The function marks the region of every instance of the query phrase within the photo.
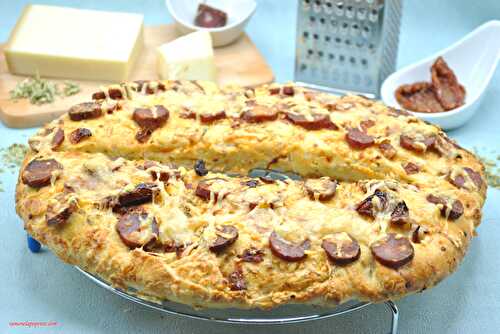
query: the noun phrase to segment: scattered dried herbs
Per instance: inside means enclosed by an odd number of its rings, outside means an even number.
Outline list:
[[[23,144],[14,143],[8,147],[4,148],[0,148],[0,162],[2,166],[0,169],[0,174],[4,173],[7,168],[12,173],[16,172],[21,165],[28,150],[28,146]],[[0,180],[0,192],[3,192],[4,190],[2,182]]]
[[[488,185],[495,188],[500,189],[500,155],[496,155],[496,158],[489,158],[482,156],[477,148],[473,148],[474,153],[476,154],[483,163],[485,167],[485,174],[487,179]],[[491,152],[493,156],[495,152]]]
[[[0,148],[1,156],[1,161],[4,167],[11,169],[16,169],[21,166],[25,156],[28,151],[28,146],[23,144],[15,143],[6,148]]]
[[[80,88],[78,84],[68,81],[64,82],[64,86],[62,92],[60,90],[57,84],[54,82],[43,79],[38,74],[34,77],[25,79],[18,83],[14,89],[10,91],[10,98],[14,100],[25,98],[29,100],[31,104],[39,105],[54,102],[56,96],[70,96],[80,92]]]

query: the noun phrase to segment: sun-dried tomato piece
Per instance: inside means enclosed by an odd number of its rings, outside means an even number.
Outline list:
[[[244,250],[242,254],[237,256],[244,262],[249,262],[258,263],[263,261],[263,258],[265,254],[263,250],[255,248],[256,247],[251,247],[249,248]]]
[[[117,88],[109,88],[108,91],[109,98],[114,100],[123,99],[123,94],[121,89]]]
[[[448,181],[456,187],[459,188],[464,188],[465,183],[466,181],[464,176],[460,174],[459,174],[452,178],[450,174],[448,177]]]
[[[481,176],[480,173],[479,173],[468,167],[465,167],[464,169],[478,189],[481,189],[482,185],[483,185],[483,181]]]
[[[405,170],[406,174],[411,175],[418,173],[419,173],[420,169],[419,166],[411,162],[409,162],[403,166],[404,170]]]
[[[139,92],[143,92],[147,95],[155,94],[158,91],[165,91],[166,89],[165,85],[163,83],[159,82],[153,82],[149,80],[136,80],[135,82],[134,80],[135,87],[133,84],[131,87],[132,90]]]
[[[294,96],[295,92],[294,93],[294,88],[291,86],[284,86],[282,89],[282,91],[283,95],[292,96]]]
[[[69,139],[72,144],[76,144],[80,142],[85,139],[86,139],[92,136],[92,132],[89,129],[85,128],[78,128],[76,129],[70,133]]]
[[[250,179],[252,180],[249,180],[243,183],[245,185],[249,187],[250,188],[254,188],[258,186],[259,185],[259,181],[255,179]]]
[[[445,111],[439,102],[434,91],[432,84],[425,82],[418,82],[416,83],[399,86],[395,93],[395,97],[399,104],[404,108],[415,112],[432,113]]]
[[[368,129],[376,125],[375,121],[368,119],[369,120],[364,120],[360,122],[360,126],[363,131],[366,132],[367,130]]]
[[[386,157],[388,159],[392,159],[396,156],[397,152],[395,148],[390,143],[386,142],[382,142],[378,146],[385,158]]]
[[[227,21],[227,13],[223,11],[207,5],[202,3],[199,3],[195,19],[195,25],[206,28],[211,28],[222,27],[226,25]]]
[[[365,216],[371,218],[375,218],[376,211],[382,211],[386,209],[388,199],[387,198],[387,194],[377,189],[374,193],[356,205],[356,210],[360,215]],[[377,205],[375,206],[373,205],[373,201],[376,196]]]
[[[105,92],[101,91],[99,91],[92,94],[92,99],[95,100],[101,100],[106,98],[106,96]]]
[[[426,227],[416,224],[412,224],[412,242],[416,243],[420,243],[423,239],[427,233],[429,233],[428,229]]]
[[[390,219],[391,223],[393,223],[399,225],[404,225],[404,224],[409,222],[409,210],[405,202],[401,200],[396,206],[391,214],[391,218]]]
[[[73,202],[71,202],[66,204],[53,206],[49,206],[47,210],[46,219],[47,225],[52,226],[58,226],[62,225],[67,222],[72,213],[76,210],[76,204]]]
[[[135,136],[136,140],[140,143],[145,143],[148,141],[152,134],[152,130],[148,129],[140,129],[136,134]]]
[[[273,87],[275,88],[270,88],[269,90],[269,94],[271,95],[275,95],[279,94],[281,89],[278,87]]]
[[[458,200],[454,200],[450,211],[448,215],[448,219],[451,220],[456,220],[462,216],[464,212],[464,208],[462,203]]]
[[[56,150],[61,146],[63,142],[65,137],[64,134],[64,130],[58,127],[52,138],[51,143],[51,148],[52,150]]]
[[[434,88],[435,95],[441,106],[446,110],[456,109],[464,104],[465,96],[465,89],[458,81],[453,71],[449,67],[442,57],[439,56],[431,68],[431,74],[432,84]]]
[[[272,184],[276,182],[276,180],[269,175],[267,174],[263,176],[258,177],[260,178],[258,179],[264,183],[268,184]]]
[[[458,200],[454,200],[451,204],[451,209],[447,202],[444,198],[430,194],[426,198],[428,202],[441,206],[440,210],[441,216],[450,220],[456,220],[462,216],[464,212],[464,208],[462,203]]]
[[[241,268],[238,268],[230,274],[228,278],[229,283],[231,291],[235,291],[246,290],[246,284],[243,273]]]

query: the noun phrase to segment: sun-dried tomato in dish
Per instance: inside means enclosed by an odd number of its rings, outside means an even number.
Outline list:
[[[455,74],[442,57],[438,57],[431,68],[431,82],[425,82],[425,81],[402,85],[395,90],[395,97],[399,104],[404,108],[416,112],[431,113],[447,111],[460,107],[465,103],[465,98],[466,92],[464,86],[459,83]]]
[[[227,13],[223,11],[207,5],[205,4],[199,4],[195,20],[195,25],[206,28],[211,28],[222,27],[227,24]]]
[[[431,77],[435,95],[437,99],[445,110],[449,110],[457,108],[464,104],[465,96],[465,88],[459,83],[455,74],[449,67],[442,57],[439,57],[435,62],[431,68]]]

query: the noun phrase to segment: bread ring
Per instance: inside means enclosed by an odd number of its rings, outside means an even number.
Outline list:
[[[263,86],[255,89],[232,87],[220,88],[209,82],[141,82],[109,86],[93,95],[95,101],[71,108],[68,114],[48,124],[29,140],[31,148],[22,166],[16,192],[16,209],[29,233],[52,250],[62,259],[102,278],[114,286],[154,301],[170,300],[199,307],[270,308],[288,303],[335,305],[349,300],[380,301],[396,298],[431,287],[453,272],[463,257],[479,223],[487,189],[483,166],[473,154],[460,147],[438,128],[405,113],[359,96],[337,97],[307,90],[292,84]],[[245,176],[252,168],[267,168],[300,174],[304,180],[256,178]]]

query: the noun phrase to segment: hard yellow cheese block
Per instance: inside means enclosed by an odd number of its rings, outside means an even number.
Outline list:
[[[143,16],[136,14],[109,12],[40,5],[30,5],[25,8],[8,41],[5,54],[9,71],[14,74],[27,75],[34,75],[38,72],[41,76],[67,78],[74,79],[119,81],[126,80],[143,45]]]
[[[216,81],[216,69],[211,37],[209,32],[203,31],[198,31],[178,38],[168,43],[161,45],[157,50],[157,67],[160,78],[172,80],[199,80]]]

